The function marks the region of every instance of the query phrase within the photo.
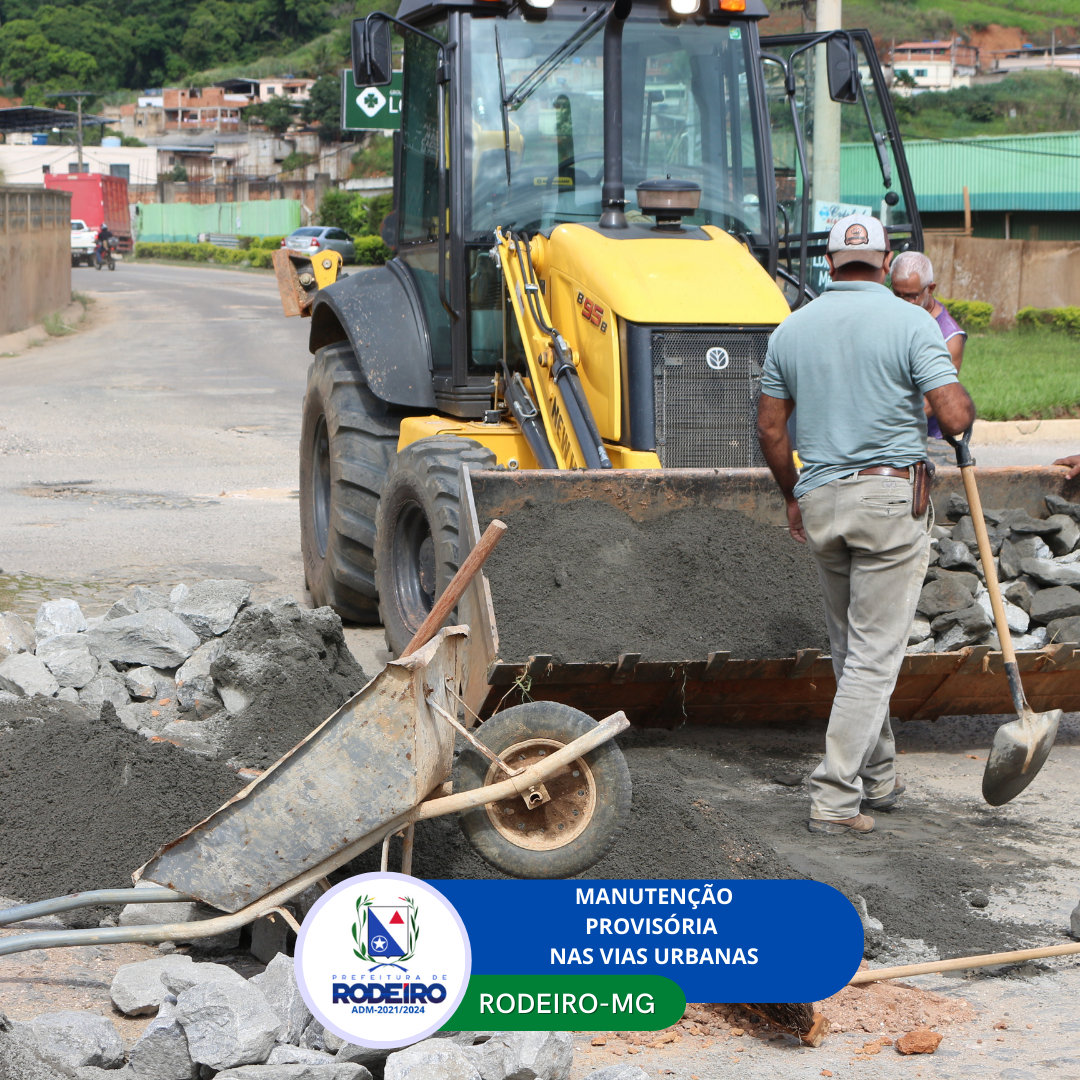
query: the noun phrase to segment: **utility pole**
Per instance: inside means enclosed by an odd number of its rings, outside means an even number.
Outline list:
[[[840,161],[841,105],[831,99],[829,92],[826,52],[827,46],[823,43],[814,49],[814,94],[813,193],[815,202],[839,203],[840,199]],[[817,0],[815,32],[819,34],[842,28],[842,0]]]
[[[75,98],[77,105],[77,121],[76,136],[78,171],[82,174],[84,161],[83,150],[83,102],[85,98],[98,96],[96,92],[78,90],[74,91],[58,92],[46,95],[51,98],[70,97]]]

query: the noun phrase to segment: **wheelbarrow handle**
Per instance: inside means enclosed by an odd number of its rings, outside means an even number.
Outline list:
[[[488,556],[498,543],[508,526],[500,520],[496,519],[489,524],[481,537],[437,600],[422,624],[401,654],[402,658],[407,657],[424,646],[439,630],[459,601]]]

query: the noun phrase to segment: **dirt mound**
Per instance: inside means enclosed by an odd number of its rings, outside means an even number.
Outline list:
[[[608,504],[580,500],[552,507],[529,504],[504,516],[509,529],[485,566],[496,602],[501,657],[518,662],[533,654],[552,654],[558,661],[613,661],[622,653],[639,652],[645,660],[703,659],[710,650],[728,651],[734,659],[790,657],[800,648],[829,649],[816,571],[807,548],[792,541],[786,529],[758,524],[739,512],[709,508],[677,511],[640,523]]]
[[[153,742],[122,727],[110,703],[103,707],[101,720],[89,719],[79,707],[40,698],[0,704],[0,895],[29,902],[83,890],[131,886],[130,874],[162,845],[213,812],[245,784],[226,764],[208,760],[161,741]],[[88,925],[97,925],[98,913]]]
[[[833,996],[818,1004],[817,1008],[830,1019],[832,1032],[859,1032],[894,1035],[920,1028],[934,1028],[971,1021],[978,1018],[976,1010],[964,1000],[946,996],[898,982],[881,982],[855,986],[846,986]]]

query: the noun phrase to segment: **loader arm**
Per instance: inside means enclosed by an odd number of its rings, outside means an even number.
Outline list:
[[[498,256],[525,352],[530,391],[542,421],[543,430],[558,469],[611,467],[575,369],[579,358],[553,326],[543,292],[535,278],[530,259],[523,249],[532,243],[496,229]],[[514,392],[508,371],[503,374],[508,381],[505,389],[512,409],[522,422],[512,400]]]

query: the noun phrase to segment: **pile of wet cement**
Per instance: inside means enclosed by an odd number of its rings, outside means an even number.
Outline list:
[[[226,764],[200,757],[165,742],[153,742],[122,727],[110,705],[104,706],[101,720],[94,720],[76,706],[41,698],[0,705],[0,895],[29,902],[89,889],[130,887],[130,873],[149,859],[161,846],[214,812],[246,783]]]
[[[502,660],[521,661],[534,654],[552,654],[559,662],[611,662],[623,653],[640,653],[645,660],[704,659],[709,651],[728,651],[734,659],[791,657],[799,648],[828,648],[820,591],[813,561],[805,545],[796,544],[785,529],[760,524],[735,511],[707,508],[677,511],[639,523],[613,506],[583,499],[548,507],[530,503],[502,517],[509,529],[484,566],[492,585]]]

